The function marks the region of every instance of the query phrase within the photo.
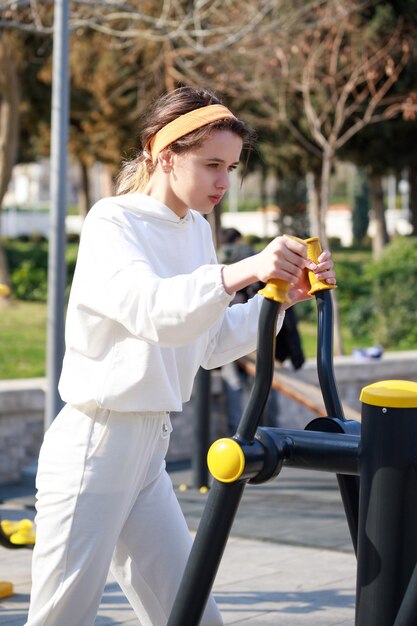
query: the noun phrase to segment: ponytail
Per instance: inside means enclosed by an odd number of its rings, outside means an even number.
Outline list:
[[[133,160],[125,161],[116,179],[116,195],[126,194],[144,191],[150,179],[153,169],[152,162],[144,155],[142,155]]]

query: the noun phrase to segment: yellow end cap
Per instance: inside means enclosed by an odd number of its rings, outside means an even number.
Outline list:
[[[366,404],[374,406],[393,408],[417,408],[417,382],[398,380],[387,380],[377,382],[367,386],[362,389],[360,397],[360,401]]]
[[[266,286],[257,292],[267,299],[275,301],[280,303],[289,302],[287,295],[290,285],[287,281],[282,280],[278,279],[272,279],[265,285]]]
[[[209,450],[207,459],[209,469],[214,478],[221,482],[228,483],[234,482],[240,478],[245,468],[245,456],[238,442],[230,438],[222,438],[213,443]]]
[[[11,292],[10,287],[7,285],[3,283],[0,283],[0,296],[9,296]]]

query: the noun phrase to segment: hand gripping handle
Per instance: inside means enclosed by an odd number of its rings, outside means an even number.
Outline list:
[[[287,295],[290,287],[291,283],[282,279],[275,278],[277,279],[270,279],[267,283],[264,288],[257,292],[262,295],[266,298],[273,301],[281,303],[289,302]],[[288,235],[284,235],[284,237],[292,239],[301,243],[304,245],[307,245],[306,241],[297,237]]]
[[[318,263],[318,259],[322,251],[320,241],[318,237],[310,237],[312,238],[305,239],[304,242],[307,246],[307,257],[311,260],[316,264]],[[307,293],[310,295],[314,295],[316,292],[324,290],[330,290],[336,288],[336,285],[332,285],[321,281],[317,278],[313,271],[308,270],[308,275],[311,287],[310,291]]]

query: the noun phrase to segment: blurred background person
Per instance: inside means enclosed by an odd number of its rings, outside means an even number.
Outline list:
[[[237,360],[220,368],[225,396],[228,432],[232,436],[236,431],[244,409],[245,395],[252,387],[251,377]],[[301,339],[297,326],[297,318],[293,308],[289,308],[286,312],[282,328],[276,340],[275,359],[282,364],[289,358],[294,370],[300,369],[305,361]],[[245,241],[240,231],[235,228],[222,228],[219,234],[219,242],[218,259],[220,263],[228,264],[236,262],[255,254],[255,250]],[[265,426],[279,427],[279,393],[271,387],[261,423]],[[246,302],[258,292],[264,285],[260,281],[237,292],[231,303],[231,305]]]

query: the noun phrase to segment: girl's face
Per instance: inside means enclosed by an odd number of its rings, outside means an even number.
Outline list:
[[[216,131],[206,140],[202,146],[182,154],[177,154],[167,151],[161,156],[159,164],[166,178],[158,190],[163,190],[165,198],[158,197],[180,217],[185,216],[189,207],[203,214],[207,214],[211,212],[215,205],[219,203],[225,193],[230,186],[230,174],[238,165],[243,143],[240,137],[229,131]]]

